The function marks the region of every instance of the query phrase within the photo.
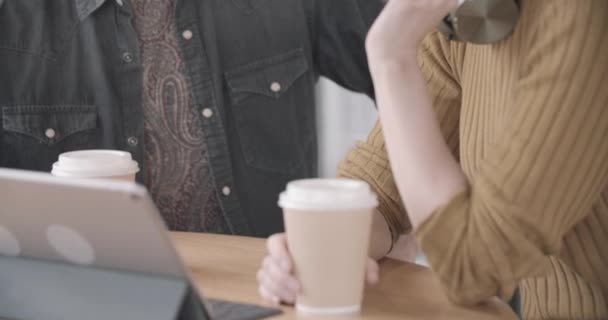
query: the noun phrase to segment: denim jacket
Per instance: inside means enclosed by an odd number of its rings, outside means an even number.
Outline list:
[[[207,144],[213,181],[230,231],[234,234],[264,236],[283,230],[282,214],[276,204],[278,194],[289,180],[316,176],[317,154],[314,85],[321,74],[350,89],[373,96],[373,87],[367,67],[364,45],[366,32],[381,9],[380,1],[372,0],[178,0],[175,20],[183,58],[186,64],[190,86]],[[129,151],[142,166],[145,143],[143,136],[142,95],[142,72],[137,36],[132,24],[132,8],[129,0],[0,0],[0,166],[48,172],[60,153],[72,150],[99,148]],[[201,116],[204,109],[213,110],[213,117]],[[145,183],[145,169],[136,178]]]

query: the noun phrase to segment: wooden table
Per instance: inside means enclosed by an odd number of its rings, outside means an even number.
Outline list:
[[[431,271],[418,265],[390,260],[381,262],[381,282],[377,285],[366,289],[364,304],[361,316],[350,318],[361,319],[465,319],[469,320],[484,319],[516,319],[515,315],[507,305],[497,300],[493,300],[474,308],[466,308],[455,306],[448,301]],[[257,292],[256,273],[265,253],[265,240],[243,237],[182,233],[172,233],[173,239],[180,254],[192,273],[194,280],[205,296],[209,297],[254,304],[264,304]],[[292,307],[283,307],[284,314],[273,319],[295,319],[296,314]]]

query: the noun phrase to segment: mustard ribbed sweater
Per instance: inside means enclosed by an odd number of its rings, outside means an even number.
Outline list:
[[[517,285],[522,289],[524,319],[608,319],[608,0],[523,0],[521,17],[514,34],[500,43],[482,46],[447,41],[434,32],[420,45],[419,60],[445,138],[460,162],[470,184],[468,191],[458,195],[434,213],[416,232],[420,245],[451,299],[461,303],[475,303],[495,294],[509,299]],[[339,167],[340,175],[368,181],[380,196],[379,211],[384,215],[395,235],[408,231],[410,225],[391,173],[381,129],[377,124],[366,142],[360,142]]]

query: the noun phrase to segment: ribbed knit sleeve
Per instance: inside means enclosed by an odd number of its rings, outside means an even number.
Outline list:
[[[523,3],[529,8],[539,6],[537,17],[523,21],[518,27],[528,31],[517,65],[517,80],[512,92],[515,102],[503,115],[503,125],[476,166],[476,173],[469,178],[469,190],[456,196],[438,210],[416,230],[417,238],[433,269],[438,275],[450,299],[463,304],[476,303],[495,295],[509,298],[520,279],[546,273],[553,269],[547,256],[559,253],[566,233],[590,213],[593,205],[608,182],[608,61],[608,0],[532,0]],[[430,81],[431,92],[436,84]],[[497,75],[497,87],[501,78]]]
[[[411,231],[411,225],[407,216],[393,177],[385,147],[384,138],[378,121],[370,133],[366,142],[358,142],[354,148],[348,153],[344,161],[341,162],[338,167],[338,176],[346,178],[359,179],[367,182],[378,197],[379,204],[377,209],[384,217],[390,229],[393,241],[394,243],[400,235]]]

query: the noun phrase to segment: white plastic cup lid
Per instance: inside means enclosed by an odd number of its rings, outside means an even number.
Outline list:
[[[343,179],[307,179],[303,180],[298,180],[288,183],[286,191],[280,194],[279,201],[279,205],[283,208],[307,210],[339,209],[350,209],[373,208],[378,205],[377,197],[371,190],[367,183],[359,180]]]
[[[61,177],[78,177],[87,178],[102,177],[123,176],[135,174],[140,170],[137,162],[133,160],[129,152],[114,150],[83,150],[64,153],[60,155],[58,161],[53,164],[52,174]]]

